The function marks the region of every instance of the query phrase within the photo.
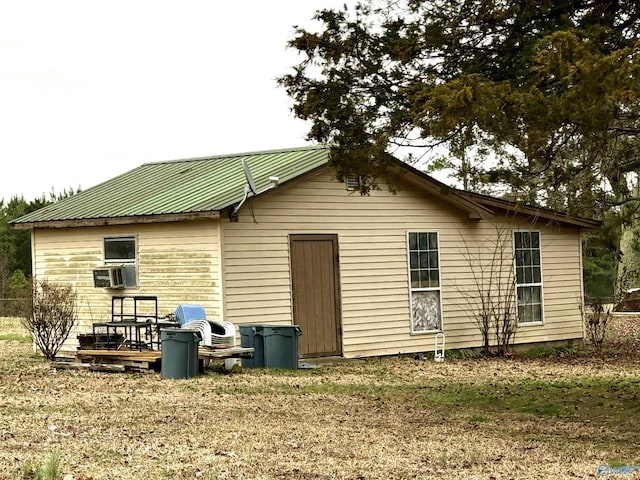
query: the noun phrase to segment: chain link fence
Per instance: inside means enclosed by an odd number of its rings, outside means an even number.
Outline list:
[[[23,316],[16,313],[20,310],[16,308],[16,304],[21,303],[25,300],[23,299],[0,298],[0,335],[24,335],[28,333],[22,322]]]
[[[13,334],[18,334],[25,335],[29,333],[22,323],[22,319],[19,317],[0,317],[0,335]]]
[[[31,312],[32,299],[29,297],[18,297],[14,298],[0,298],[0,317],[23,317],[27,315]]]

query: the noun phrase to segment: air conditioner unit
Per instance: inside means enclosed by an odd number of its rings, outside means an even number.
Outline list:
[[[93,269],[94,287],[101,288],[106,288],[119,289],[124,288],[124,284],[123,267],[118,265],[119,266],[104,266]]]

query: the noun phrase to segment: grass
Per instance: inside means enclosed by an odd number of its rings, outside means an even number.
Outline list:
[[[32,353],[31,344],[0,339],[0,478],[33,478],[57,453],[58,464],[49,470],[62,478],[70,474],[77,480],[156,478],[247,479],[310,479],[511,478],[595,478],[600,464],[615,467],[640,464],[637,420],[640,416],[640,356],[635,328],[631,326],[628,343],[613,345],[605,358],[593,357],[588,348],[562,352],[552,351],[505,359],[468,357],[464,353],[448,355],[444,363],[436,364],[431,356],[402,356],[326,364],[311,370],[211,369],[205,374],[189,380],[162,380],[159,374],[120,374],[54,369]],[[624,478],[640,478],[640,472],[632,472]]]
[[[369,399],[382,398],[401,403],[418,402],[425,407],[432,406],[463,408],[479,416],[482,412],[497,415],[505,413],[516,413],[544,417],[571,418],[584,421],[596,418],[605,419],[610,423],[621,423],[640,415],[640,378],[624,379],[612,377],[577,377],[571,380],[558,382],[524,378],[514,381],[504,381],[481,383],[470,383],[466,381],[448,381],[444,383],[435,383],[429,386],[404,384],[395,382],[383,383],[346,384],[330,382],[300,384],[272,381],[250,385],[214,385],[210,391],[220,394],[278,396],[325,395],[356,396]],[[197,391],[199,387],[188,383],[181,383],[178,388],[187,391]],[[299,380],[313,375],[298,373]],[[291,377],[291,372],[287,372],[286,377]]]
[[[483,357],[482,351],[479,349],[453,349],[445,351],[445,360],[463,360],[478,359]],[[429,353],[423,357],[426,359],[433,360],[433,353]]]
[[[21,334],[17,333],[11,333],[7,334],[0,334],[0,341],[12,342],[25,343],[32,343],[32,338],[28,335]]]
[[[630,465],[627,460],[625,460],[618,458],[612,458],[608,459],[607,464],[611,467],[619,467],[626,466]]]
[[[31,461],[28,461],[22,469],[22,473],[21,476],[23,480],[61,480],[61,475],[60,471],[61,467],[61,455],[56,451],[52,451],[43,463],[34,465]]]
[[[459,407],[497,414],[513,412],[541,417],[558,417],[571,418],[584,421],[596,418],[603,419],[610,423],[624,422],[640,415],[640,379],[630,379],[586,377],[577,377],[571,380],[559,382],[527,379],[477,384],[459,383],[449,383],[438,386],[434,391],[423,393],[421,400],[424,404],[438,404]]]
[[[475,424],[489,422],[493,419],[492,418],[486,415],[479,414],[475,414],[470,417],[469,420],[470,423]]]
[[[583,349],[579,346],[542,346],[540,347],[536,347],[522,351],[517,353],[516,356],[520,358],[545,358],[569,356],[579,354]]]
[[[26,343],[32,343],[32,339],[29,333],[23,326],[19,318],[13,317],[0,317],[0,341]]]

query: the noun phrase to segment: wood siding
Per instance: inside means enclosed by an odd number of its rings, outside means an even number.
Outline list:
[[[368,197],[346,191],[345,185],[336,181],[328,169],[315,176],[286,185],[249,202],[241,209],[238,223],[222,219],[225,318],[237,324],[254,322],[280,324],[292,324],[292,311],[289,234],[338,234],[343,355],[350,357],[419,352],[433,350],[434,334],[411,334],[407,250],[407,231],[431,231],[439,233],[443,328],[448,348],[474,347],[481,345],[481,337],[473,319],[466,293],[474,286],[470,266],[479,252],[488,252],[479,246],[496,236],[496,227],[541,231],[544,306],[545,324],[536,326],[523,326],[517,330],[516,343],[534,342],[582,338],[582,326],[578,307],[581,297],[580,239],[578,231],[540,224],[533,226],[526,220],[501,218],[485,221],[469,220],[458,211],[408,185],[392,195],[384,185]],[[254,219],[250,213],[249,204],[253,207]]]
[[[79,322],[64,348],[74,348],[77,344],[76,334],[91,332],[93,322],[111,321],[111,295],[152,295],[158,297],[158,313],[161,317],[173,312],[180,303],[195,303],[204,305],[209,319],[222,319],[221,298],[219,220],[177,223],[162,223],[158,224],[35,230],[32,235],[35,254],[33,264],[36,277],[63,284],[71,284],[77,289],[79,301]],[[138,270],[138,289],[112,290],[93,287],[92,269],[103,265],[103,238],[114,236],[134,236],[137,240]]]
[[[328,356],[341,355],[342,349],[340,312],[338,240],[337,235],[291,235],[290,240],[290,258],[292,281],[293,315],[294,323],[300,326],[307,334],[299,338],[298,352],[301,357]]]

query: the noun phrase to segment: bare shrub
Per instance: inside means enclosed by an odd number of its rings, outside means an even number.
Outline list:
[[[31,315],[23,319],[23,324],[30,333],[39,349],[48,360],[54,360],[56,355],[68,337],[77,318],[77,294],[71,286],[58,285],[45,280],[35,280],[33,287],[33,307]]]
[[[595,299],[586,299],[584,305],[580,305],[580,309],[586,332],[588,342],[593,346],[598,354],[602,354],[606,336],[607,326],[612,315],[611,310],[604,307],[601,302]]]
[[[482,351],[486,356],[494,351],[500,356],[507,356],[514,340],[517,326],[516,285],[514,274],[511,240],[511,231],[508,226],[495,224],[495,233],[488,235],[480,241],[471,243],[466,236],[461,235],[465,247],[463,254],[472,275],[472,285],[468,288],[457,288],[465,298],[474,315],[475,322],[482,336]]]

